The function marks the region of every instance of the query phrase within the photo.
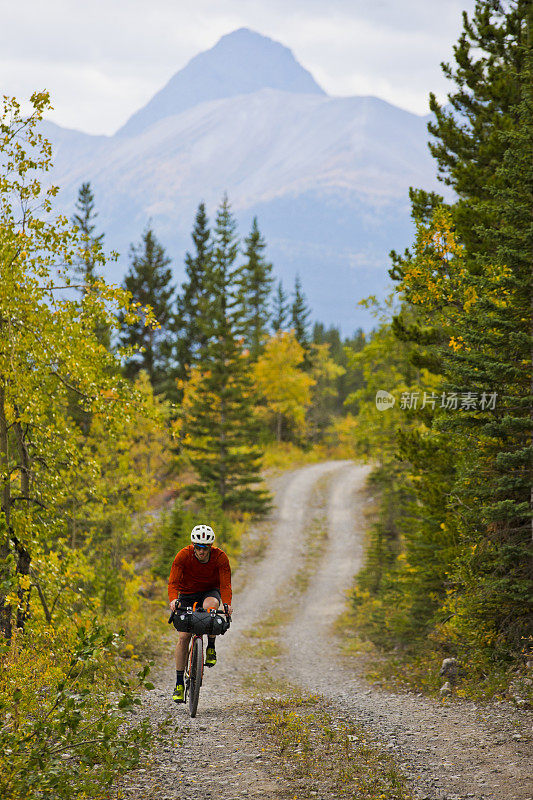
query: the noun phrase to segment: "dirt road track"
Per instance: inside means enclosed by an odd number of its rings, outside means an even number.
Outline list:
[[[396,756],[410,777],[415,797],[437,800],[525,800],[533,797],[531,774],[531,739],[533,714],[500,706],[477,707],[470,702],[443,706],[439,701],[378,691],[356,676],[352,663],[341,655],[331,627],[346,602],[346,594],[362,560],[364,529],[364,483],[369,468],[343,461],[309,466],[280,477],[273,483],[276,505],[268,522],[263,525],[269,541],[259,562],[243,565],[240,580],[244,589],[234,597],[235,617],[231,633],[218,641],[219,665],[206,675],[197,719],[189,720],[184,708],[169,704],[174,675],[171,659],[159,676],[158,688],[147,696],[146,707],[153,720],[172,714],[176,738],[160,750],[152,768],[129,777],[122,788],[124,797],[163,800],[234,800],[241,798],[283,800],[293,796],[271,754],[262,749],[251,707],[250,693],[244,688],[251,662],[239,654],[250,645],[245,633],[253,626],[259,626],[270,608],[282,606],[293,578],[304,558],[310,529],[321,525],[327,533],[322,555],[297,606],[306,609],[279,631],[282,648],[290,644],[290,654],[258,664],[258,675],[284,679],[325,696],[331,712],[362,724]]]

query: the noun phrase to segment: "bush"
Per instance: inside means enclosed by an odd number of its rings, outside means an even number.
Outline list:
[[[13,641],[2,645],[3,668],[0,678],[0,707],[3,713],[0,728],[0,796],[5,800],[45,799],[106,798],[108,788],[118,775],[137,766],[152,737],[149,721],[145,720],[136,725],[126,724],[127,717],[140,703],[137,690],[154,688],[146,679],[150,668],[146,665],[133,678],[119,659],[120,636],[106,631],[94,623],[79,623],[69,628],[38,628],[16,636]]]

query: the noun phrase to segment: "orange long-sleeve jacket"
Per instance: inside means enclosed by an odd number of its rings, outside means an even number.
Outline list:
[[[181,594],[190,594],[207,590],[213,588],[219,589],[223,603],[230,604],[232,599],[231,578],[231,570],[228,557],[224,551],[217,547],[212,547],[209,561],[204,564],[195,557],[193,544],[180,549],[173,562],[168,583],[168,594],[170,603]]]

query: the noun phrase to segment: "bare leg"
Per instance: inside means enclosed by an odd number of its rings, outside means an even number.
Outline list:
[[[178,634],[178,641],[176,645],[175,653],[176,669],[178,671],[184,671],[187,657],[189,642],[192,634],[180,632]]]
[[[206,597],[202,606],[206,609],[218,609],[220,604],[216,598],[212,597]],[[207,636],[207,647],[215,647],[215,636]],[[211,664],[207,662],[207,666],[211,666]]]
[[[176,671],[183,671],[185,668],[188,651],[188,647],[191,636],[189,633],[179,632],[175,651]],[[203,608],[206,609],[213,608],[218,609],[220,603],[215,597],[205,597],[203,604]]]

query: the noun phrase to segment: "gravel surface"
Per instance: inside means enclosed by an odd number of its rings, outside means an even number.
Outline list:
[[[332,624],[339,615],[362,559],[365,466],[351,465],[340,470],[332,483],[325,521],[328,527],[328,549],[303,602],[311,611],[327,598],[328,612],[315,615],[312,637],[298,622],[292,622],[285,631],[293,643],[290,660],[284,664],[286,674],[297,678],[307,689],[324,694],[344,716],[366,725],[390,749],[396,752],[416,787],[415,794],[422,798],[492,798],[499,800],[524,800],[533,796],[531,735],[533,731],[533,714],[512,708],[508,703],[503,706],[462,702],[444,705],[441,701],[377,690],[353,674],[348,659],[344,659],[332,634]]]
[[[144,710],[156,724],[170,715],[169,743],[156,752],[148,768],[129,774],[116,789],[115,797],[163,800],[237,800],[242,797],[287,800],[295,795],[273,753],[267,748],[253,708],[260,699],[262,686],[271,695],[278,679],[323,695],[329,712],[366,726],[370,734],[395,756],[408,775],[414,796],[434,800],[533,800],[531,745],[533,714],[504,705],[442,702],[408,694],[396,694],[375,689],[358,676],[353,660],[342,656],[331,626],[346,605],[346,595],[362,560],[364,484],[369,468],[349,462],[328,462],[289,472],[272,482],[276,503],[270,519],[253,531],[260,538],[268,530],[268,544],[260,560],[242,565],[235,583],[243,587],[234,597],[235,614],[231,631],[216,642],[219,662],[213,670],[206,670],[197,719],[189,719],[184,706],[175,706],[170,700],[175,675],[171,651],[175,636],[169,638],[169,662],[159,668],[152,679],[157,688],[145,696]],[[294,576],[302,565],[311,531],[319,526],[328,534],[313,573],[305,583],[291,620],[278,631],[283,654],[250,659],[248,630],[259,629],[270,609],[295,599]],[[247,686],[253,671],[256,685],[255,698]]]

